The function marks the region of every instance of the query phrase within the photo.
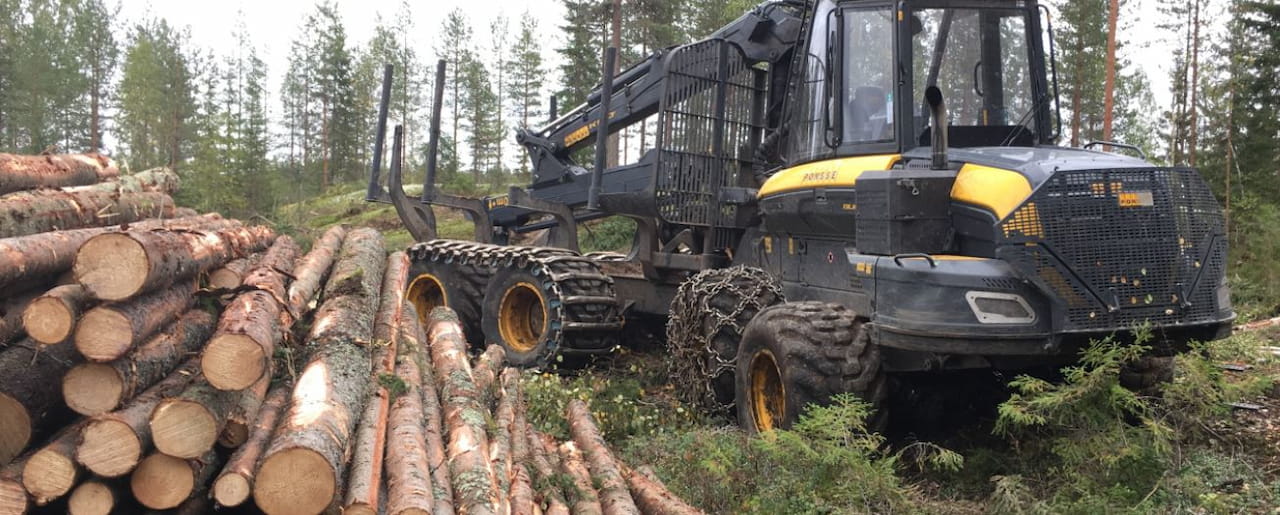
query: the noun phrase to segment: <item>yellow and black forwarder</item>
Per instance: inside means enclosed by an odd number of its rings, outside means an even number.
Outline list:
[[[529,366],[612,351],[631,322],[654,316],[665,318],[672,361],[698,377],[696,387],[708,403],[735,407],[741,424],[754,431],[788,426],[806,405],[853,391],[883,410],[889,376],[963,369],[1015,369],[1071,362],[1088,340],[1148,323],[1156,335],[1154,356],[1126,374],[1137,386],[1161,379],[1161,359],[1196,341],[1224,336],[1234,317],[1225,280],[1227,244],[1220,207],[1195,169],[1156,167],[1140,156],[1055,146],[1060,130],[1051,28],[1036,1],[782,1],[766,2],[705,40],[661,51],[614,76],[615,49],[606,50],[603,81],[586,102],[542,127],[517,131],[532,164],[532,184],[499,197],[472,200],[435,191],[435,161],[444,78],[440,64],[423,196],[410,199],[402,189],[399,128],[384,190],[379,173],[391,70],[387,68],[368,199],[393,203],[416,240],[409,296],[424,316],[432,306],[449,305],[465,320],[474,340],[502,344],[514,364]],[[578,224],[606,216],[628,217],[638,228],[629,254],[577,253]],[[635,163],[606,167],[607,136],[646,120],[651,144]],[[437,240],[431,205],[462,209],[476,224],[475,241]],[[542,246],[510,246],[513,236],[541,232]],[[594,167],[578,163],[595,146]]]

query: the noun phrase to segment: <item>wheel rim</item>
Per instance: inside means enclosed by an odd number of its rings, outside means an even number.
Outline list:
[[[412,281],[406,293],[406,298],[413,304],[416,309],[420,324],[425,328],[431,312],[434,308],[448,306],[448,299],[442,282],[435,276],[431,274],[421,274]]]
[[[776,428],[785,417],[786,402],[785,397],[785,391],[782,381],[780,371],[772,354],[768,350],[757,353],[752,359],[750,370],[750,400],[751,414],[758,431],[770,431]]]
[[[530,352],[537,347],[546,328],[547,319],[546,304],[540,292],[531,283],[521,282],[513,285],[504,292],[499,308],[498,315],[499,334],[511,350],[523,353]]]

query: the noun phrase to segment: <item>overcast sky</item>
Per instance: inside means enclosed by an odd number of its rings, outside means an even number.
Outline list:
[[[301,23],[314,8],[315,0],[123,0],[122,18],[130,25],[151,16],[163,17],[176,27],[189,27],[192,44],[222,56],[234,54],[236,44],[232,34],[241,12],[248,30],[269,68],[272,113],[278,112],[278,89],[285,71],[290,43],[298,34]],[[545,58],[553,64],[557,62],[554,50],[562,45],[561,24],[565,11],[558,0],[430,0],[426,2],[411,2],[417,34],[412,39],[422,61],[428,67],[434,60],[434,44],[444,15],[455,8],[461,8],[471,20],[478,45],[489,46],[488,22],[501,12],[512,20],[513,32],[520,15],[527,10],[539,20]],[[1143,68],[1151,82],[1151,88],[1161,106],[1166,105],[1170,96],[1168,75],[1172,60],[1169,42],[1155,25],[1159,15],[1155,0],[1128,0],[1125,14],[1132,23],[1120,38],[1128,43],[1127,53],[1132,60]],[[334,0],[346,26],[350,43],[363,45],[372,35],[379,14],[388,20],[399,10],[400,0]],[[559,80],[553,68],[547,91]]]

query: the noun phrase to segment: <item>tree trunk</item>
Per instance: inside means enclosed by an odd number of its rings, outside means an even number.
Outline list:
[[[120,481],[97,478],[86,480],[74,489],[69,496],[67,505],[68,515],[109,515],[113,513],[130,513],[130,507],[137,510],[138,506],[130,506],[132,499],[128,491],[127,485]]]
[[[476,360],[473,370],[477,388],[482,397],[483,405],[487,408],[492,405],[492,401],[498,397],[495,393],[498,374],[502,372],[505,361],[505,352],[501,346],[492,343]]]
[[[62,392],[67,405],[74,411],[85,416],[102,414],[113,410],[164,378],[202,346],[212,332],[213,316],[199,308],[188,311],[146,342],[119,359],[104,363],[84,363],[73,368],[62,378]]]
[[[96,191],[114,193],[158,192],[172,195],[178,191],[180,183],[179,175],[167,168],[161,167],[138,172],[134,174],[121,176],[113,180],[85,186],[63,188],[64,192],[76,193],[77,192]]]
[[[54,419],[61,410],[59,390],[53,387],[61,376],[81,359],[72,347],[66,345],[49,347],[41,346],[28,339],[11,345],[0,354],[0,465],[6,464],[25,449],[31,441],[34,434]]]
[[[154,409],[163,399],[180,393],[198,372],[198,359],[192,358],[166,377],[133,399],[123,409],[93,417],[82,432],[82,439],[76,451],[76,460],[97,475],[105,477],[119,477],[131,471],[142,457],[152,446],[152,437],[148,418]]]
[[[327,276],[336,256],[341,248],[347,232],[344,226],[334,226],[326,231],[322,237],[314,243],[311,250],[297,262],[294,271],[294,279],[288,289],[288,309],[295,319],[301,318]]]
[[[566,412],[570,427],[570,432],[574,441],[584,454],[593,477],[600,483],[600,502],[606,514],[632,514],[636,515],[640,513],[634,504],[616,461],[599,431],[585,402],[576,399],[569,402]]]
[[[384,277],[380,295],[379,308],[375,321],[373,337],[376,342],[391,342],[399,339],[403,318],[404,294],[407,284],[409,263],[407,255],[403,252],[394,252],[387,259]],[[391,359],[393,365],[395,360],[395,352],[391,352]],[[415,318],[412,323],[417,323]]]
[[[517,397],[519,374],[515,369],[508,369],[502,373],[500,395],[495,413],[495,430],[490,435],[491,439],[489,451],[490,466],[493,470],[498,482],[499,489],[505,499],[510,499],[511,492],[512,442],[513,438],[512,427],[514,423]],[[498,346],[494,345],[490,349]]]
[[[29,456],[23,456],[6,465],[0,465],[0,515],[21,515],[26,514],[29,508],[29,498],[22,485],[22,471]]]
[[[174,201],[167,194],[155,192],[131,193],[118,193],[98,191],[68,192],[57,190],[41,190],[37,191],[13,193],[0,198],[0,238],[24,236],[58,230],[87,228],[130,223],[152,218],[172,218],[174,214]]]
[[[194,380],[177,396],[162,400],[152,412],[149,422],[155,446],[160,452],[177,458],[194,459],[213,449],[230,413],[240,401],[241,392],[218,390],[201,377]]]
[[[198,274],[218,267],[230,260],[263,250],[275,240],[275,234],[271,229],[260,226],[230,228],[213,231],[141,231],[107,233],[95,236],[84,243],[77,252],[73,269],[77,282],[81,283],[96,297],[103,300],[123,300],[147,291],[163,288],[192,278]]]
[[[212,488],[213,497],[219,505],[226,507],[240,506],[250,497],[259,459],[269,442],[279,420],[286,408],[292,389],[287,385],[278,385],[270,391],[255,417],[248,439],[228,459],[226,466],[215,481]]]
[[[1200,10],[1201,0],[1193,0],[1192,27],[1193,25],[1191,76],[1189,83],[1190,91],[1190,103],[1189,107],[1190,117],[1189,128],[1190,132],[1189,149],[1189,165],[1194,168],[1197,164],[1198,140],[1199,133],[1198,120],[1199,61],[1200,41],[1200,31],[1201,27],[1200,16]]]
[[[405,303],[403,318],[411,323],[401,324],[401,346],[419,349],[418,356],[421,360],[420,373],[420,384],[421,402],[424,413],[424,437],[429,468],[434,486],[438,489],[439,495],[435,496],[435,513],[441,515],[454,513],[452,484],[444,439],[441,404],[438,385],[434,375],[431,353],[425,347],[427,340],[416,309],[412,303]]]
[[[622,470],[634,501],[643,513],[659,515],[696,515],[704,512],[689,505],[677,496],[673,494],[662,484],[622,464]]]
[[[29,303],[22,314],[22,326],[33,340],[45,345],[53,345],[65,343],[71,336],[76,323],[84,310],[91,306],[94,302],[83,287],[77,284],[69,284],[52,288]]]
[[[41,294],[44,288],[36,287],[4,299],[0,299],[0,347],[23,337],[26,333],[23,321],[23,315],[26,310]]]
[[[97,362],[107,362],[121,358],[133,347],[142,343],[165,324],[174,319],[191,307],[194,301],[195,282],[185,282],[129,300],[100,305],[85,313],[76,327],[74,338],[75,348],[89,360]]]
[[[194,493],[201,491],[212,476],[220,467],[221,460],[215,451],[211,450],[195,459],[182,459],[160,453],[153,453],[141,462],[130,478],[131,489],[138,502],[151,509],[164,510],[176,508],[192,497]]]
[[[395,369],[396,376],[405,384],[404,391],[396,397],[390,411],[390,417],[386,424],[388,428],[386,465],[387,475],[387,515],[396,515],[404,513],[431,514],[434,510],[434,494],[423,424],[424,420],[424,409],[422,402],[420,360],[421,347],[403,345]],[[366,505],[367,513],[377,513],[376,493]],[[406,323],[416,324],[416,318],[406,318]],[[376,484],[371,488],[376,491]]]
[[[1076,64],[1077,76],[1071,92],[1072,102],[1072,111],[1071,126],[1072,130],[1071,143],[1071,147],[1079,147],[1081,143],[1080,133],[1081,127],[1082,108],[1081,104],[1084,85],[1083,80],[1084,74],[1081,70],[1083,69],[1084,49],[1084,45],[1083,36],[1078,34],[1075,36],[1076,50]]]
[[[231,260],[221,267],[214,270],[208,274],[207,283],[209,288],[217,290],[233,290],[241,286],[245,277],[262,254],[255,254],[251,256]]]
[[[329,508],[343,490],[348,453],[357,416],[361,412],[368,395],[370,360],[366,350],[352,342],[334,340],[321,345],[302,372],[293,391],[291,405],[279,424],[276,435],[263,456],[257,475],[253,493],[256,504],[268,514],[318,513]],[[326,324],[329,320],[321,318],[316,320],[316,325]],[[297,470],[307,470],[309,474],[298,476]]]
[[[581,452],[573,441],[559,444],[558,449],[561,461],[561,469],[563,474],[570,478],[574,486],[573,491],[567,491],[572,513],[586,515],[603,515],[603,506],[596,490],[590,473],[585,463]]]
[[[1103,136],[1103,141],[1112,141],[1112,130],[1114,114],[1114,94],[1116,78],[1116,48],[1117,28],[1119,5],[1119,0],[1109,0],[1108,33],[1105,68]]]
[[[440,393],[447,430],[448,445],[447,450],[453,489],[454,503],[458,512],[476,515],[499,513],[501,505],[498,484],[487,455],[489,445],[485,425],[485,412],[468,361],[462,328],[456,314],[448,308],[437,308],[430,314],[427,335],[436,377],[441,378]]]
[[[218,443],[225,448],[233,449],[243,445],[248,438],[256,417],[264,401],[272,379],[272,374],[264,374],[252,387],[239,391],[236,403],[227,417],[227,421],[218,439]]]
[[[98,154],[39,155],[34,156],[0,153],[0,195],[18,191],[29,190],[44,187],[60,187],[92,184],[119,176],[119,169],[112,160]]]
[[[47,443],[30,454],[22,470],[22,485],[37,506],[43,506],[67,494],[78,480],[79,467],[74,460],[74,450],[86,421],[82,420],[64,428]]]
[[[24,282],[47,280],[72,268],[77,250],[89,239],[100,234],[130,229],[145,230],[160,228],[186,228],[190,229],[239,226],[239,222],[222,219],[218,214],[166,220],[149,220],[125,226],[57,231],[5,239],[0,239],[0,288],[8,288]]]
[[[563,493],[559,486],[561,477],[558,471],[561,467],[557,446],[551,438],[536,432],[531,426],[525,425],[524,429],[530,448],[530,462],[533,466],[534,477],[538,484],[545,485],[539,493],[542,503],[546,505],[546,514],[551,515],[566,515],[570,513]]]
[[[358,295],[367,299],[379,299],[385,268],[386,256],[384,243],[381,234],[370,228],[361,228],[350,231],[344,241],[341,252],[325,287],[324,294],[326,299],[347,295]]]
[[[285,309],[286,285],[300,250],[291,238],[282,235],[243,281],[244,287],[252,289],[237,296],[222,314],[216,331],[202,355],[202,371],[214,387],[225,390],[239,390],[250,387],[262,377],[270,374],[275,348],[292,326],[293,318]]]
[[[511,515],[533,515],[539,512],[535,507],[534,493],[531,480],[528,471],[523,463],[515,463],[511,472],[510,510]]]

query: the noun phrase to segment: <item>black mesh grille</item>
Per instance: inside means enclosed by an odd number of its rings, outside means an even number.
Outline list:
[[[721,187],[733,185],[741,173],[751,174],[753,148],[761,135],[762,123],[754,117],[764,92],[761,71],[749,66],[737,46],[720,40],[709,40],[680,48],[671,54],[667,63],[667,81],[659,119],[657,146],[659,153],[655,189],[658,214],[668,222],[704,226],[731,226],[736,216],[736,206],[720,202],[715,197]]]
[[[998,225],[999,237],[1003,238],[1000,254],[1029,277],[1034,277],[1062,298],[1067,308],[1067,329],[1110,329],[1128,327],[1148,321],[1160,326],[1214,321],[1220,313],[1215,291],[1225,272],[1226,251],[1222,212],[1206,184],[1194,170],[1157,168],[1060,172],[1051,177],[1026,202]]]

